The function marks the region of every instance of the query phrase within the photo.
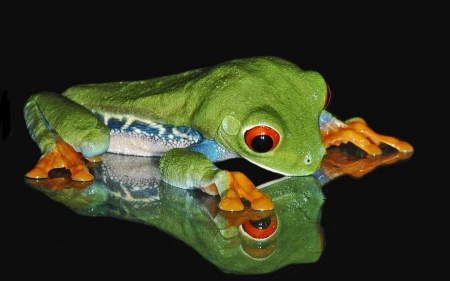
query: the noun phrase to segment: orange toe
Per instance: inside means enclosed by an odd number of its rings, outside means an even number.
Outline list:
[[[229,190],[226,196],[222,198],[221,202],[219,203],[219,207],[221,210],[228,211],[241,211],[244,209],[244,205],[239,197],[234,190]]]
[[[270,198],[271,197],[267,198],[265,196],[261,196],[263,197],[255,198],[251,201],[251,208],[254,210],[263,211],[274,210],[275,208],[274,204],[273,203]]]
[[[102,162],[102,157],[100,156],[95,156],[93,157],[85,157],[85,158],[87,161],[96,163],[98,162]]]
[[[79,165],[72,169],[71,170],[71,176],[72,180],[77,181],[92,181],[94,178],[94,176],[89,173],[87,168],[85,167],[87,166]]]
[[[27,173],[26,174],[25,176],[28,178],[36,179],[47,178],[48,176],[48,172],[43,169],[39,167],[35,167]]]

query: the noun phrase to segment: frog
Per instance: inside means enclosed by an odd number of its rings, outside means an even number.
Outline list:
[[[24,107],[25,122],[32,138],[40,148],[42,156],[34,167],[24,177],[35,179],[47,178],[51,169],[64,168],[70,171],[72,180],[84,182],[92,181],[94,177],[89,172],[85,162],[101,162],[101,155],[106,152],[147,157],[161,157],[160,170],[164,182],[183,189],[199,189],[208,194],[220,196],[219,208],[225,211],[240,211],[244,209],[244,202],[248,202],[253,210],[274,210],[274,205],[269,195],[258,189],[243,172],[220,169],[215,163],[234,158],[243,158],[264,169],[285,176],[307,176],[313,174],[319,167],[328,147],[350,142],[370,155],[381,155],[380,145],[384,144],[392,147],[403,153],[412,153],[414,149],[409,143],[393,137],[379,134],[372,130],[362,118],[357,117],[342,121],[326,110],[331,94],[330,88],[321,74],[312,70],[304,70],[292,62],[276,56],[263,56],[233,59],[213,66],[194,69],[176,74],[143,80],[85,84],[71,87],[60,94],[52,92],[41,92],[31,95]]]

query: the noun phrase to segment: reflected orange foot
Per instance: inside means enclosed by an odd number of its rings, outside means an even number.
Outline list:
[[[258,221],[267,217],[273,214],[275,210],[262,211],[254,210],[248,207],[244,207],[243,211],[236,212],[232,212],[221,210],[218,214],[223,217],[227,220],[227,228],[232,225],[237,226],[241,225],[247,221]]]
[[[402,153],[409,153],[414,151],[413,147],[408,143],[389,136],[379,135],[369,128],[364,120],[360,118],[353,118],[344,123],[338,119],[334,119],[327,124],[326,127],[321,130],[323,142],[327,148],[333,145],[337,146],[343,143],[351,142],[366,152],[371,155],[378,155],[382,154],[381,149],[377,146],[383,143],[395,148]]]
[[[30,184],[36,186],[53,189],[53,190],[58,191],[71,188],[76,188],[77,190],[81,190],[93,184],[93,181],[73,181],[69,178],[65,176],[57,178],[35,179],[30,178],[24,179]]]
[[[365,158],[358,159],[350,157],[336,148],[329,150],[323,160],[321,169],[331,178],[336,178],[342,175],[349,175],[358,178],[363,176],[380,166],[385,165],[393,164],[399,161],[409,159],[412,155],[412,153],[405,153],[398,151],[386,155],[374,156],[368,156]]]
[[[266,194],[258,190],[255,186],[243,173],[239,172],[234,172],[226,171],[228,178],[228,190],[227,194],[223,197],[219,205],[220,209],[226,211],[240,211],[244,209],[244,205],[241,200],[242,197],[249,201],[252,209],[262,211],[273,210],[275,207],[270,197]]]
[[[48,172],[53,169],[58,168],[65,168],[70,170],[72,180],[79,181],[91,181],[95,178],[89,172],[80,153],[76,152],[72,147],[58,137],[55,147],[46,155],[42,158],[38,162],[33,169],[26,173],[26,177],[35,179],[46,178],[48,177]]]

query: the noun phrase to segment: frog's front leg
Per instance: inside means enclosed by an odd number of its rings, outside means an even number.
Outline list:
[[[408,143],[389,136],[386,136],[378,134],[369,128],[364,120],[360,118],[354,118],[350,119],[345,122],[340,121],[328,112],[324,110],[320,117],[320,126],[323,142],[327,148],[333,145],[337,146],[343,143],[351,142],[369,154],[374,155],[380,155],[383,151],[378,147],[380,143],[384,143],[404,153],[408,153],[413,152],[413,147]]]
[[[36,166],[26,174],[26,177],[35,179],[48,177],[48,173],[51,169],[58,168],[65,168],[70,170],[72,179],[79,181],[88,181],[93,180],[93,176],[89,172],[80,153],[85,157],[95,157],[90,159],[98,161],[101,158],[95,158],[96,156],[105,152],[109,145],[109,131],[107,127],[87,109],[61,95],[54,93],[47,92],[34,95],[27,101],[24,110],[25,120],[30,133],[32,137],[37,143],[41,150],[42,156]]]
[[[244,209],[244,205],[240,198],[246,198],[250,203],[253,210],[274,210],[274,205],[269,196],[257,189],[254,185],[243,173],[223,170],[218,169],[206,156],[201,153],[182,148],[175,148],[165,153],[161,159],[160,164],[160,171],[165,182],[178,187],[187,189],[192,188],[200,188],[205,192],[211,194],[220,194],[221,200],[219,205],[220,209],[227,211],[240,211]]]

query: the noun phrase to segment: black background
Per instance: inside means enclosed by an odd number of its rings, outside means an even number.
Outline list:
[[[376,1],[365,1],[361,4],[309,7],[304,2],[290,8],[281,4],[235,6],[217,3],[202,6],[154,5],[109,4],[105,6],[39,2],[0,8],[0,91],[6,91],[12,116],[9,124],[1,123],[12,126],[6,140],[0,141],[2,189],[0,197],[1,215],[1,274],[10,277],[48,277],[54,279],[103,277],[130,280],[139,276],[146,279],[167,277],[219,279],[226,276],[190,248],[173,238],[148,226],[107,218],[82,217],[25,185],[23,175],[39,160],[40,152],[29,136],[23,120],[22,108],[29,94],[46,90],[60,92],[75,84],[145,79],[211,65],[235,58],[265,55],[281,56],[305,69],[317,70],[325,77],[333,92],[332,102],[328,109],[343,120],[356,116],[362,116],[375,131],[407,140],[415,147],[415,153],[409,161],[378,169],[361,179],[343,177],[327,185],[324,190],[327,197],[323,212],[323,224],[328,244],[321,259],[316,264],[292,266],[256,279],[286,279],[321,280],[326,278],[405,277],[417,276],[430,278],[447,275],[449,194],[446,162],[447,88],[442,87],[448,76],[444,68],[449,62],[444,39],[448,34],[441,8],[428,1],[426,6],[383,5]],[[237,161],[238,166],[248,169],[250,165]],[[257,182],[260,172],[251,174]]]

